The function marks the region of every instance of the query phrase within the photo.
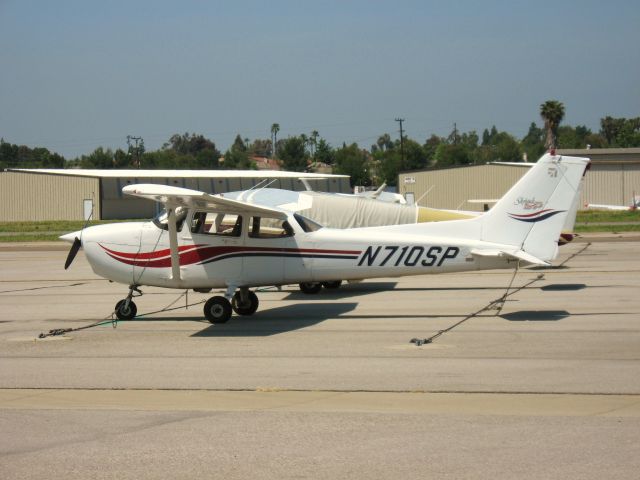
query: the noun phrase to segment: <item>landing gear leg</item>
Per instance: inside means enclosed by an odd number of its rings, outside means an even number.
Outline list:
[[[259,303],[257,295],[246,287],[241,287],[234,295],[231,302],[232,308],[234,312],[240,315],[253,315],[257,310]]]
[[[115,307],[115,311],[116,317],[120,320],[131,320],[136,316],[137,312],[137,308],[135,304],[131,299],[135,296],[142,296],[142,292],[138,288],[136,285],[131,285],[129,289],[129,293],[125,299],[121,300],[117,303]],[[134,295],[135,292],[139,295]]]

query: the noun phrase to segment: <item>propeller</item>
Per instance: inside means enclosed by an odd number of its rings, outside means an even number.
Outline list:
[[[84,225],[80,231],[75,232],[60,236],[59,239],[73,244],[72,245],[68,254],[64,267],[65,270],[69,268],[76,256],[78,252],[82,245],[81,237],[84,231],[87,227],[92,217],[93,213],[93,207],[90,213],[87,218]]]
[[[80,238],[76,237],[75,238],[69,252],[64,266],[65,270],[69,268],[76,256],[82,244]]]

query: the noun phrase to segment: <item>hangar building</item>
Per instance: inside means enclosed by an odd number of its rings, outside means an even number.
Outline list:
[[[493,162],[483,165],[464,166],[449,168],[404,172],[399,175],[398,192],[410,201],[414,199],[421,206],[448,209],[481,210],[487,202],[469,202],[469,200],[487,200],[500,198],[528,169],[527,164]],[[630,205],[633,193],[640,194],[640,148],[612,148],[608,149],[559,149],[557,154],[591,158],[591,169],[585,177],[580,205],[591,203],[621,205]]]
[[[0,173],[0,221],[84,220],[93,209],[92,219],[97,220],[147,218],[155,216],[159,206],[148,200],[122,195],[122,188],[129,184],[148,183],[177,186],[212,193],[219,193],[248,189],[259,184],[290,190],[306,190],[301,179],[307,179],[313,189],[319,191],[347,193],[351,192],[349,177],[344,175],[321,174],[278,171],[202,170],[100,170],[66,169],[7,169]]]

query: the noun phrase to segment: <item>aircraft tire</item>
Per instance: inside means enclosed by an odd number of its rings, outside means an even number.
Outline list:
[[[252,291],[248,291],[248,300],[247,304],[241,304],[241,295],[239,291],[237,291],[232,298],[231,305],[234,312],[239,315],[253,315],[257,311],[259,304],[259,300],[256,294]]]
[[[316,294],[320,292],[322,288],[322,284],[317,282],[305,282],[299,284],[299,287],[302,292],[306,294]]]
[[[341,284],[342,284],[342,280],[338,280],[334,281],[322,282],[322,286],[327,289],[336,289],[340,288]]]
[[[129,301],[129,304],[127,308],[125,308],[126,299],[118,301],[115,307],[115,311],[116,317],[120,320],[131,320],[136,316],[137,312],[137,307],[133,301]]]
[[[204,314],[207,320],[213,324],[226,323],[230,318],[232,314],[232,307],[229,301],[225,297],[219,296],[213,296],[205,303],[204,310]]]

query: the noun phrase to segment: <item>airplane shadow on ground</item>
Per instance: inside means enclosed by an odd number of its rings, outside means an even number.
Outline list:
[[[314,325],[331,318],[337,318],[355,309],[358,303],[316,303],[307,302],[298,304],[262,310],[251,316],[240,316],[234,315],[228,323],[224,324],[211,325],[204,329],[192,335],[192,337],[236,337],[269,336],[305,328]]]
[[[629,314],[625,312],[594,312],[570,313],[565,310],[538,310],[526,311],[521,311],[498,315],[501,318],[511,321],[555,321],[562,320],[568,317],[591,316],[595,316],[595,315],[604,317],[608,316],[625,315]]]
[[[287,296],[282,300],[301,300],[308,301],[312,299],[335,299],[348,298],[361,295],[365,295],[377,292],[391,290],[395,289],[397,282],[367,282],[365,283],[344,284],[339,289],[329,289],[323,288],[318,294],[305,294],[298,290],[289,291]]]
[[[549,284],[539,288],[543,291],[576,291],[581,290],[586,288],[588,286],[585,284]]]
[[[505,290],[505,285],[487,286],[468,286],[453,287],[449,286],[437,287],[426,286],[422,287],[397,287],[397,282],[366,282],[368,283],[344,285],[338,289],[324,289],[317,294],[305,294],[297,290],[290,291],[284,300],[292,300],[307,301],[314,298],[323,299],[341,299],[383,291],[393,290],[398,291],[436,292],[441,291],[469,291],[492,290]],[[529,290],[539,289],[543,291],[577,291],[587,288],[587,284],[551,284],[541,287],[533,285],[525,288]],[[592,285],[588,288],[605,288],[610,286],[596,286]]]
[[[572,315],[567,310],[542,310],[526,311],[513,312],[500,315],[501,318],[511,321],[559,321]]]
[[[414,287],[398,287],[396,282],[365,282],[367,283],[349,284],[345,284],[337,289],[322,289],[318,294],[305,294],[298,290],[284,290],[289,293],[283,300],[307,301],[311,299],[342,299],[384,291],[388,291],[393,290],[407,292],[424,292],[455,291],[505,290],[506,285],[486,286],[461,286],[457,287],[449,286],[429,286],[429,285]],[[532,286],[527,288],[540,288]]]

